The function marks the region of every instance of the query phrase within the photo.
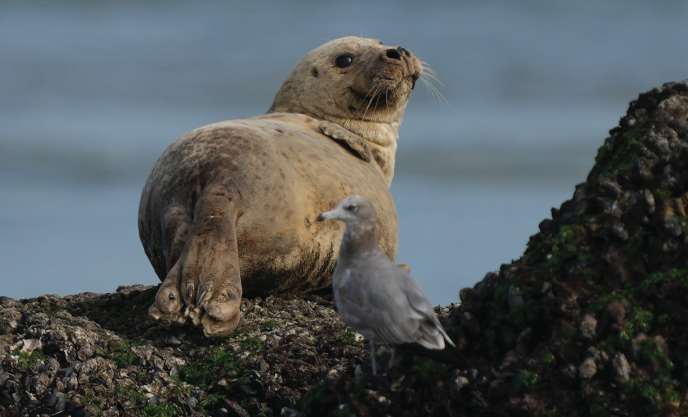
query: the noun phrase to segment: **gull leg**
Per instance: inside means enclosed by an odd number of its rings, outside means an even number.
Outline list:
[[[390,358],[388,362],[387,368],[388,372],[392,367],[394,362],[396,350],[396,345],[392,344],[392,352]]]
[[[372,367],[373,371],[373,375],[376,376],[376,353],[375,344],[372,340],[370,341],[371,351]]]

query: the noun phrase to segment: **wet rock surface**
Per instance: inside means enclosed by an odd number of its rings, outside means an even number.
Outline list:
[[[357,342],[336,313],[330,294],[244,299],[242,305],[243,321],[239,329],[226,338],[210,341],[196,328],[184,326],[167,327],[150,321],[146,311],[154,300],[157,287],[132,286],[120,288],[113,294],[87,293],[64,297],[44,296],[33,299],[5,300],[0,311],[0,320],[8,330],[0,337],[0,416],[37,416],[48,415],[71,416],[169,416],[173,415],[262,416],[280,415],[282,408],[295,406],[311,386],[327,378],[352,373],[357,365],[367,363],[368,355],[362,342]]]
[[[508,416],[513,415],[611,416],[688,415],[688,220],[686,213],[688,201],[688,82],[670,83],[639,96],[599,150],[594,165],[585,183],[577,185],[572,198],[552,210],[552,217],[541,222],[539,233],[531,237],[523,256],[460,292],[462,304],[450,307],[444,323],[446,329],[475,367],[467,372],[437,367],[431,370],[420,367],[418,358],[403,359],[383,379],[353,382],[350,376],[328,381],[311,390],[302,402],[304,415]],[[387,409],[375,409],[379,395],[392,401]],[[399,396],[390,387],[403,387]]]
[[[339,319],[330,293],[245,299],[242,304],[242,324],[232,335],[219,340],[207,340],[198,329],[185,326],[167,327],[150,321],[146,314],[158,287],[126,286],[111,294],[86,293],[62,298],[49,295],[19,301],[0,296],[0,415],[7,416],[198,416],[509,416],[513,415],[676,416],[688,414],[688,224],[688,82],[670,83],[639,96],[601,147],[587,181],[577,186],[573,196],[539,225],[540,232],[531,237],[523,256],[460,292],[461,302],[437,309],[440,319],[455,343],[473,363],[472,369],[456,369],[401,348],[391,366],[373,378],[366,344]],[[378,364],[386,364],[391,351],[380,348]]]

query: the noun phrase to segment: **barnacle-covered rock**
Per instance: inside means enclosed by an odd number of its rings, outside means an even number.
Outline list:
[[[688,413],[686,406],[688,363],[682,352],[688,351],[688,248],[688,128],[688,82],[670,83],[639,96],[599,150],[587,182],[577,185],[572,198],[552,210],[552,218],[541,221],[540,232],[531,237],[523,257],[489,274],[472,288],[460,290],[464,305],[451,311],[448,332],[477,369],[466,372],[467,384],[462,384],[459,398],[446,391],[443,412],[426,405],[434,389],[416,381],[413,392],[421,391],[426,399],[421,406],[407,408],[408,415],[634,415],[675,415]],[[303,404],[304,415],[324,415],[339,408],[359,416],[374,415],[371,403],[357,394],[352,400],[350,392],[328,383],[329,391],[312,389]],[[417,359],[405,359],[402,363],[407,379],[419,376]],[[379,392],[384,392],[384,382],[368,382]],[[476,402],[477,397],[488,399],[485,403]],[[434,380],[442,380],[440,369]]]
[[[294,407],[310,387],[328,375],[346,375],[368,359],[365,345],[360,339],[348,338],[347,328],[336,313],[331,295],[283,296],[242,300],[243,320],[238,330],[220,341],[208,340],[196,329],[187,326],[169,327],[149,322],[145,313],[155,297],[156,287],[133,286],[119,288],[115,294],[79,294],[67,297],[47,296],[10,303],[0,310],[0,323],[5,323],[8,333],[0,347],[0,415],[45,414],[126,416],[143,415],[213,415],[278,416],[283,407]],[[375,400],[382,409],[389,401],[379,395]]]

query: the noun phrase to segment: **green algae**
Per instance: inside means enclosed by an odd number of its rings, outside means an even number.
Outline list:
[[[175,405],[169,402],[164,403],[155,405],[153,404],[148,404],[143,408],[139,410],[139,411],[143,417],[166,417],[183,416],[184,412],[179,408]]]
[[[608,408],[606,406],[599,404],[595,403],[590,405],[590,415],[593,417],[606,417],[610,416]]]
[[[538,373],[521,370],[516,374],[512,384],[512,388],[514,392],[520,394],[528,392],[535,389],[540,380],[540,376]]]
[[[443,377],[447,371],[447,366],[430,358],[419,356],[413,356],[413,363],[410,368],[410,373],[416,376],[420,382],[427,384],[431,383],[439,378]]]
[[[34,366],[38,360],[45,361],[47,357],[39,350],[35,350],[31,352],[21,352],[21,347],[16,347],[10,354],[18,356],[18,360],[25,368],[30,368]]]
[[[198,403],[198,407],[201,414],[205,415],[209,415],[209,412],[214,409],[216,405],[220,403],[225,397],[221,395],[211,394],[207,394],[202,397],[200,402]]]
[[[272,330],[279,325],[278,321],[273,319],[269,319],[262,323],[261,323],[259,327],[262,332],[268,332]]]
[[[144,394],[129,387],[117,387],[115,390],[115,395],[131,399],[136,403],[140,405],[138,408],[139,415],[143,417],[167,417],[182,416],[186,413],[171,402],[164,402],[160,404],[154,404],[148,403],[146,396]]]
[[[647,121],[646,119],[639,121],[632,127],[615,139],[614,143],[608,140],[599,148],[595,160],[595,164],[591,170],[590,177],[600,177],[606,175],[617,176],[622,172],[630,170],[637,161],[637,150],[640,142],[642,142],[642,132]]]
[[[265,350],[265,344],[255,338],[248,338],[245,344],[243,345],[244,349],[251,350],[256,350],[260,351]]]
[[[305,417],[311,416],[315,416],[317,414],[313,414],[318,405],[328,396],[329,392],[327,386],[322,382],[313,385],[306,393],[301,401],[301,414]]]
[[[569,342],[573,340],[576,335],[578,331],[578,329],[572,326],[568,325],[562,325],[561,330],[563,335],[567,342]]]
[[[357,344],[356,340],[356,336],[354,332],[346,332],[340,336],[339,340],[343,343],[349,345],[353,345]]]
[[[92,393],[88,392],[83,398],[84,403],[90,404],[100,410],[104,408],[103,402]]]
[[[553,353],[550,350],[543,352],[541,357],[540,364],[540,371],[543,375],[549,373],[555,369],[557,364],[556,359]]]
[[[243,371],[237,361],[235,360],[236,356],[233,352],[222,350],[220,346],[210,347],[208,354],[205,357],[192,362],[179,368],[180,375],[180,379],[185,382],[190,384],[199,386],[203,388],[208,386],[217,376],[218,380],[220,376],[232,371],[239,374]]]

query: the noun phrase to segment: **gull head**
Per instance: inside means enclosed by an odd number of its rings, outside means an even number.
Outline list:
[[[357,195],[351,195],[341,200],[333,210],[321,213],[316,220],[318,222],[329,220],[339,220],[348,225],[352,225],[367,222],[375,222],[376,216],[376,211],[374,206],[368,198]]]

